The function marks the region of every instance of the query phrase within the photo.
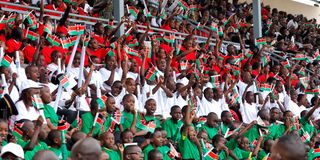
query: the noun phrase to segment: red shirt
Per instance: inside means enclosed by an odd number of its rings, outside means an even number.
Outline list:
[[[47,4],[49,5],[45,6],[45,9],[53,10],[58,11],[64,12],[66,8],[66,6],[64,3],[57,8],[52,4]],[[62,15],[55,13],[47,12],[48,16],[49,15],[60,17]]]
[[[185,57],[187,61],[188,60],[196,60],[196,52],[194,51],[192,52],[191,52],[184,56],[187,56]],[[186,52],[188,50],[183,46],[182,45],[181,50],[182,52]]]
[[[16,51],[19,50],[22,44],[22,42],[17,41],[13,39],[8,39],[10,40],[6,41],[6,53],[11,53],[11,54]]]
[[[36,50],[37,49],[29,44],[22,50],[23,52],[24,57],[30,64],[32,61],[33,57]]]
[[[45,60],[45,64],[50,64],[51,62],[51,54],[53,50],[50,46],[44,46],[42,50],[42,55],[43,55]]]

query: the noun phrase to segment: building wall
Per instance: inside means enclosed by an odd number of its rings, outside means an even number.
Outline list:
[[[317,20],[317,23],[320,23],[320,7],[316,7],[307,5],[290,0],[260,0],[266,5],[270,5],[271,8],[276,8],[280,11],[286,11],[287,13],[296,14],[302,14],[309,19],[314,18],[318,19]],[[239,0],[239,2],[243,2],[246,1],[250,3],[253,1],[251,0]]]

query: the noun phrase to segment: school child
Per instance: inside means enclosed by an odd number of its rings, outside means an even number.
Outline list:
[[[170,152],[170,148],[162,146],[164,145],[162,135],[162,131],[161,129],[157,129],[151,134],[150,143],[145,147],[143,151],[144,155],[144,159],[147,160],[149,152],[154,149],[158,149],[163,156],[163,157],[165,160],[169,160],[171,158],[168,156],[168,152]]]
[[[250,147],[250,143],[248,139],[248,138],[241,136],[240,138],[239,136],[238,146],[233,151],[233,153],[237,158],[242,159],[253,158],[255,159],[257,155],[260,148],[260,145],[263,140],[263,137],[260,137],[253,151],[252,149],[251,151]]]
[[[121,154],[124,154],[120,152],[117,145],[115,145],[115,141],[114,136],[112,133],[108,132],[105,132],[100,135],[100,141],[102,148],[102,150],[108,154],[110,158],[111,156],[112,158],[112,159],[116,160],[120,160],[123,155]]]
[[[217,115],[215,114],[217,113],[212,112],[210,113],[209,113],[207,117],[206,122],[200,129],[201,130],[199,131],[204,130],[208,133],[208,137],[209,141],[211,141],[213,137],[217,134],[218,134],[219,130],[219,126],[218,124],[219,120]]]
[[[163,123],[162,125],[163,129],[167,132],[167,138],[173,141],[173,142],[177,142],[177,140],[179,140],[181,136],[180,131],[181,126],[182,128],[183,122],[179,119],[181,119],[181,110],[179,106],[176,105],[171,107],[171,111],[170,112],[171,118],[166,119]]]
[[[134,136],[132,132],[130,132],[132,131],[128,129],[123,131],[122,131],[120,136],[122,144],[124,145],[126,143],[133,143],[133,140]]]
[[[103,122],[102,123],[99,123],[99,118],[102,122],[103,121],[101,117],[99,114],[95,124],[97,126],[93,126],[95,119],[95,118],[99,113],[98,110],[99,107],[96,99],[92,99],[90,103],[90,110],[92,111],[82,114],[81,118],[82,124],[81,131],[85,133],[85,134],[89,134],[94,137],[98,136],[104,131],[103,128]]]
[[[211,152],[212,152],[216,157],[217,155],[219,160],[228,159],[229,157],[229,152],[230,152],[228,148],[225,146],[226,142],[226,140],[222,135],[218,134],[214,136],[212,140],[212,146],[211,151],[210,150],[206,153],[204,153],[205,157],[204,158],[208,159],[212,159],[209,156],[209,152]]]
[[[183,123],[184,123],[183,127],[181,129],[181,137],[178,142],[178,147],[181,153],[182,157],[182,159],[191,159],[200,160],[201,155],[203,154],[201,146],[199,141],[196,136],[196,132],[195,128],[191,125],[194,118],[195,118],[195,114],[193,110],[191,113],[190,109],[190,105],[186,106],[181,110],[185,110],[185,118]]]
[[[264,160],[269,158],[270,157],[271,149],[271,148],[274,143],[274,141],[269,139],[270,140],[266,140],[263,144],[261,148],[258,153],[257,160]]]
[[[70,158],[70,151],[68,151],[65,143],[63,142],[62,135],[61,131],[55,130],[51,130],[49,133],[47,138],[49,146],[49,150],[53,151],[59,159],[63,159],[64,160],[68,159],[69,156]]]
[[[0,143],[0,146],[3,146],[7,144],[8,142],[7,143],[8,129],[8,122],[2,119],[0,119],[0,136],[2,141],[1,142],[3,143]]]
[[[51,105],[50,106],[51,101],[52,101],[49,87],[45,86],[43,86],[40,90],[40,96],[44,105],[44,114],[46,118],[47,124],[47,126],[51,129],[57,129],[59,118],[58,116]]]
[[[134,96],[130,94],[126,94],[123,98],[122,103],[124,107],[124,111],[122,113],[121,119],[121,123],[122,131],[129,129],[130,130],[134,133],[135,133],[136,127],[136,118],[137,114],[135,110],[134,111],[134,106],[135,102],[133,97]]]

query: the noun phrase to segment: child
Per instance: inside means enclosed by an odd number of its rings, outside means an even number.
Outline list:
[[[205,130],[208,134],[208,139],[211,141],[213,137],[217,134],[218,134],[219,128],[218,123],[216,122],[220,121],[218,119],[218,115],[217,117],[216,113],[212,112],[208,114],[206,123],[200,128],[200,132],[201,130]]]
[[[127,130],[123,130],[125,131],[121,132],[120,138],[121,137],[122,144],[129,143],[133,143],[133,138],[134,136],[132,132],[128,129]]]
[[[136,117],[136,111],[134,110],[134,106],[135,102],[133,97],[134,96],[130,94],[126,94],[123,98],[122,103],[124,107],[124,111],[122,112],[121,123],[122,130],[121,131],[129,129],[130,130],[134,133],[135,133]]]
[[[57,156],[60,159],[67,160],[70,155],[70,151],[67,150],[66,145],[62,143],[62,141],[61,132],[57,130],[51,130],[48,135],[47,139],[48,139],[49,146],[49,150],[53,151]]]
[[[108,132],[114,133],[115,132],[119,132],[120,130],[119,126],[120,122],[121,114],[119,108],[116,108],[115,101],[114,97],[109,96],[108,98],[107,96],[105,111],[106,109],[107,114],[106,119],[106,123],[105,121],[104,126],[107,130],[108,128]]]
[[[7,143],[6,139],[7,141],[8,129],[8,122],[2,119],[0,119],[0,137],[2,140],[2,144],[1,142],[0,146],[3,146],[7,144]]]
[[[239,137],[238,147],[237,147],[233,150],[233,154],[239,159],[247,159],[247,158],[251,159],[253,157],[257,158],[256,157],[260,148],[260,145],[263,140],[263,138],[262,136],[260,137],[256,146],[254,150],[252,151],[251,151],[248,138],[244,137],[240,136],[242,137]]]
[[[137,123],[137,132],[142,130],[147,129],[149,131],[153,132],[154,129],[160,127],[160,122],[154,115],[155,112],[157,107],[156,105],[156,101],[153,99],[148,99],[145,104],[146,114],[140,113],[137,117],[138,122]]]
[[[167,153],[171,150],[167,147],[163,147],[163,142],[161,129],[157,129],[151,134],[150,143],[145,147],[143,151],[144,155],[144,160],[146,160],[148,159],[148,155],[150,151],[154,149],[158,149],[161,153],[163,155],[164,159],[169,160],[170,158]]]
[[[92,136],[95,137],[100,135],[103,131],[104,130],[100,130],[104,127],[102,125],[97,122],[95,127],[93,127],[93,125],[95,118],[96,114],[100,114],[98,113],[98,109],[99,107],[96,99],[92,99],[90,103],[90,108],[91,112],[84,113],[81,117],[82,122],[82,126],[81,131],[85,133],[85,134],[89,134],[92,130]]]
[[[163,160],[163,154],[162,156],[161,152],[158,151],[160,150],[154,149],[150,151],[148,155],[147,159],[154,160]]]
[[[203,154],[202,151],[199,140],[198,140],[196,136],[196,132],[194,128],[191,124],[195,116],[195,115],[194,111],[190,112],[190,107],[189,105],[184,107],[186,112],[184,122],[184,124],[181,130],[181,132],[182,134],[178,144],[182,157],[182,159],[191,159],[200,160],[201,155]]]
[[[274,143],[274,141],[272,140],[266,140],[264,143],[263,147],[262,148],[258,153],[257,160],[263,160],[267,159],[270,155],[269,155],[271,152],[271,148]]]
[[[232,124],[233,118],[230,112],[228,111],[223,111],[221,114],[221,119],[222,121],[220,126],[221,130],[221,134],[224,135],[226,134],[228,128],[234,124]]]
[[[180,139],[181,136],[180,131],[181,126],[182,128],[183,122],[179,119],[181,119],[181,110],[179,106],[176,105],[171,107],[171,111],[170,113],[171,117],[164,121],[163,125],[162,125],[164,130],[167,132],[167,138],[175,142]]]
[[[47,124],[50,129],[57,129],[59,119],[58,116],[51,105],[50,106],[51,101],[52,101],[49,87],[45,86],[42,86],[44,87],[40,89],[40,96],[45,106],[44,107],[44,114],[46,118]]]
[[[218,155],[220,160],[224,159],[228,159],[229,155],[229,151],[227,147],[225,146],[226,140],[222,135],[219,134],[215,135],[212,139],[212,143],[214,150],[213,148],[212,152]],[[207,160],[208,158],[211,159],[209,157],[205,157]],[[206,154],[205,152],[204,154]]]
[[[120,153],[118,148],[115,144],[114,135],[112,133],[108,132],[103,132],[105,133],[102,133],[100,137],[100,141],[102,148],[102,150],[108,154],[110,158],[111,156],[112,158],[112,159],[116,160],[120,160],[123,155],[121,154],[123,153]]]

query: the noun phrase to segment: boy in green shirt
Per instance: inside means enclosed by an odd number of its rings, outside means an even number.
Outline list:
[[[170,111],[171,118],[169,118],[166,120],[164,122],[162,126],[163,128],[167,133],[167,138],[173,140],[171,141],[175,142],[180,139],[181,136],[180,131],[181,126],[182,128],[183,122],[179,119],[181,119],[181,110],[179,106],[175,105],[176,106],[171,107],[171,113]]]
[[[93,127],[93,125],[95,117],[98,112],[99,105],[98,104],[96,100],[97,99],[92,99],[90,103],[90,108],[91,112],[84,113],[81,117],[82,122],[82,126],[81,131],[85,133],[85,134],[89,134],[92,130],[92,136],[95,137],[99,136],[103,131],[101,129],[102,127],[98,125],[99,126]],[[98,124],[97,122],[96,126]]]
[[[202,155],[203,155],[202,149],[199,141],[196,136],[196,132],[194,128],[191,124],[196,115],[194,111],[191,112],[190,110],[190,106],[188,105],[183,107],[182,111],[185,111],[184,122],[184,124],[181,130],[182,131],[182,135],[180,139],[178,144],[182,157],[182,159],[189,159],[200,160]]]
[[[238,146],[233,150],[233,154],[239,159],[255,159],[257,156],[258,152],[260,148],[260,145],[263,140],[263,137],[261,136],[258,141],[256,146],[253,151],[250,148],[249,141],[247,137],[241,136],[240,138],[239,136]]]
[[[222,135],[225,135],[228,129],[228,127],[229,129],[231,125],[232,127],[233,118],[230,112],[228,111],[223,111],[221,114],[221,119],[222,123],[220,124],[221,132]]]
[[[269,156],[270,158],[271,148],[274,143],[274,141],[270,139],[265,141],[263,146],[259,151],[257,156],[257,160],[266,160]]]
[[[100,138],[100,142],[102,146],[102,150],[108,154],[111,159],[112,157],[112,160],[119,160],[123,159],[120,157],[123,157],[123,153],[120,152],[118,148],[115,144],[114,135],[112,133],[108,132],[105,132],[101,134]]]
[[[136,124],[137,129],[137,133],[135,133],[139,136],[143,136],[147,134],[148,133],[144,131],[153,132],[155,128],[159,128],[161,124],[160,125],[160,121],[154,116],[154,114],[156,110],[156,101],[153,99],[148,99],[145,103],[146,114],[140,113],[137,116],[137,126]]]
[[[164,160],[170,160],[170,156],[169,158],[168,153],[171,150],[169,149],[165,149],[163,146],[162,130],[161,129],[157,129],[151,134],[150,143],[144,148],[143,152],[144,156],[144,160],[148,160],[148,155],[150,151],[155,149],[159,150],[162,155]]]
[[[104,127],[109,130],[107,130],[107,131],[112,133],[121,131],[120,130],[119,124],[120,126],[121,113],[119,109],[115,107],[115,101],[114,97],[110,97],[112,96],[108,97],[107,96],[105,111],[107,112],[107,116],[106,121],[104,124]]]
[[[212,112],[208,114],[206,123],[200,128],[200,131],[204,130],[208,133],[208,137],[210,141],[211,141],[213,137],[217,134],[218,134],[219,127],[217,122],[219,121],[218,116],[217,117],[216,113]]]
[[[52,106],[50,106],[51,101],[52,101],[49,87],[45,86],[43,86],[40,91],[40,95],[43,102],[45,104],[44,109],[44,114],[47,122],[47,126],[51,129],[57,129],[59,119],[58,116]]]
[[[136,132],[136,128],[135,126],[137,122],[136,121],[136,112],[134,108],[135,104],[135,101],[133,95],[129,94],[127,94],[123,97],[122,104],[124,108],[124,111],[122,113],[121,120],[121,124],[120,128],[122,132],[123,131],[129,129],[134,133]]]
[[[229,150],[226,146],[225,143],[226,145],[226,140],[222,135],[218,134],[216,135],[212,138],[213,149],[210,151],[212,152],[216,155],[218,155],[218,159],[220,160],[224,160],[229,158]],[[204,152],[205,157],[203,157],[207,160],[211,160],[211,157],[210,159],[208,152],[211,150],[208,150],[205,154]]]
[[[63,144],[62,142],[61,131],[55,130],[51,130],[49,133],[47,138],[49,143],[49,150],[53,151],[57,156],[60,159],[67,160],[70,155],[70,151],[67,150],[66,144]]]

